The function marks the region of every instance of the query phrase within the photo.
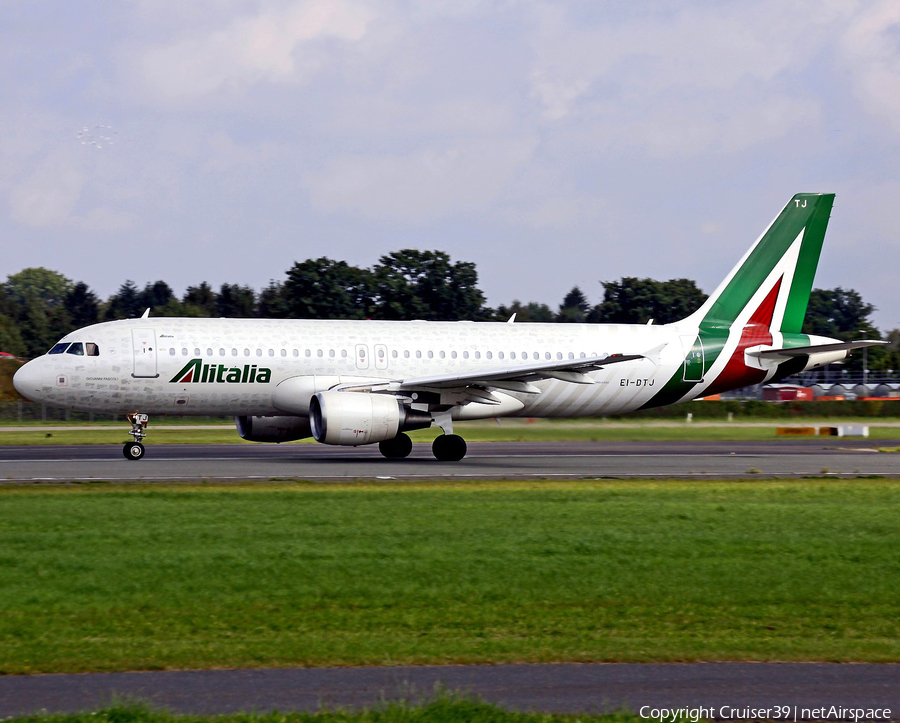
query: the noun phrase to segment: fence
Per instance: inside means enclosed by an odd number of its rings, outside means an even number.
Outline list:
[[[99,414],[91,412],[80,412],[63,409],[43,404],[19,400],[0,402],[0,423],[67,422],[118,422],[127,423],[123,415]],[[180,417],[167,418],[167,421],[177,423],[233,423],[234,417],[205,416],[184,418]],[[160,414],[156,421],[163,418]]]

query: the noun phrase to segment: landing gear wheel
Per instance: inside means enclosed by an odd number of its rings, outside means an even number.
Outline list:
[[[135,442],[128,442],[124,444],[123,451],[124,457],[127,459],[136,461],[142,459],[145,453],[144,447],[141,443]]]
[[[458,461],[464,458],[467,452],[467,445],[464,439],[458,435],[450,434],[439,435],[434,441],[432,448],[434,456],[441,461]]]
[[[391,459],[398,459],[405,458],[412,452],[412,442],[409,436],[405,433],[401,433],[392,439],[383,441],[379,443],[379,450],[384,457]]]

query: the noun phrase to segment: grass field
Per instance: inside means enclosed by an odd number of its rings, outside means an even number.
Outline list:
[[[693,423],[648,421],[624,422],[599,419],[577,420],[542,420],[506,419],[499,425],[493,421],[456,423],[453,430],[471,442],[486,441],[619,441],[642,440],[778,440],[774,430],[779,426],[825,426],[836,423],[823,420],[798,420],[792,423],[781,420],[765,420],[750,422],[697,422]],[[71,444],[120,444],[126,440],[129,425],[121,423],[117,426],[99,426],[89,429],[80,429],[81,424],[72,424],[70,429],[59,430],[61,423],[35,427],[26,431],[10,431],[0,426],[0,445]],[[147,444],[243,443],[232,425],[212,429],[184,429],[182,425],[150,424]],[[874,423],[870,420],[841,420],[841,423],[868,424],[872,440],[895,440],[900,438],[900,423]],[[410,433],[416,442],[428,442],[441,431],[437,428]]]
[[[783,482],[522,482],[115,486],[99,484],[49,488],[0,487],[0,673],[269,666],[540,661],[799,660],[900,661],[900,482],[881,480],[826,481]]]
[[[18,718],[4,719],[9,723],[635,723],[649,720],[625,713],[609,715],[557,715],[533,713],[512,713],[484,703],[464,699],[442,698],[424,705],[389,704],[358,712],[324,711],[314,714],[291,713],[241,714],[214,716],[197,716],[175,715],[141,706],[120,706],[91,713],[56,715],[40,715]]]

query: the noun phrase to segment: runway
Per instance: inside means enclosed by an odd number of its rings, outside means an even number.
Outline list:
[[[804,710],[836,708],[889,711],[880,720],[900,718],[900,665],[809,663],[678,663],[674,664],[561,664],[233,670],[146,672],[0,677],[0,717],[29,714],[41,709],[54,712],[98,709],[113,700],[140,698],[179,713],[208,714],[247,711],[314,711],[322,707],[362,707],[397,698],[415,701],[434,694],[436,688],[467,693],[512,710],[556,712],[608,712],[626,707],[638,714],[645,705],[651,709],[705,706],[716,718],[738,720],[775,718],[774,706],[789,706],[792,719],[848,719],[848,715],[803,714]],[[746,708],[769,709],[770,715],[740,715]]]
[[[255,480],[457,479],[524,479],[618,477],[736,478],[830,476],[900,476],[900,454],[878,452],[879,447],[898,447],[900,440],[854,441],[828,438],[807,440],[667,442],[641,441],[615,442],[498,442],[470,443],[468,456],[460,462],[439,462],[434,459],[427,444],[415,444],[412,455],[404,460],[384,460],[375,447],[339,448],[313,444],[262,445],[252,444],[148,445],[145,458],[136,462],[123,459],[120,445],[71,446],[0,446],[0,483],[60,483],[76,481]]]

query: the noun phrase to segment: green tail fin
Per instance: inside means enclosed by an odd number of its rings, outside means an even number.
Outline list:
[[[688,319],[697,322],[702,330],[728,329],[740,315],[762,285],[772,286],[780,280],[780,286],[772,328],[790,334],[800,333],[807,307],[815,273],[834,199],[834,194],[797,194],[789,202],[737,265],[698,311]]]

